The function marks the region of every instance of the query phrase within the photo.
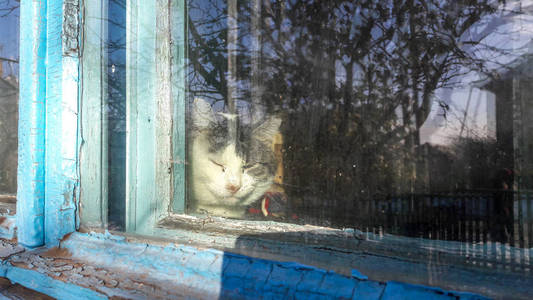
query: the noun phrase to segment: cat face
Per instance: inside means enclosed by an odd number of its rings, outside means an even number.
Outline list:
[[[224,216],[241,217],[244,213],[247,206],[260,198],[272,183],[275,174],[276,162],[272,147],[273,138],[277,134],[281,121],[277,118],[270,118],[258,124],[238,125],[238,117],[227,114],[219,114],[218,119],[208,103],[200,99],[196,99],[193,106],[192,144],[189,155],[191,162],[191,185],[194,207],[198,210],[204,210],[210,213]]]

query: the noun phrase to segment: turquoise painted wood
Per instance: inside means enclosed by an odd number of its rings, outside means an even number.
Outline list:
[[[78,38],[78,0],[49,0],[47,1],[22,1],[21,6],[21,67],[20,71],[21,85],[19,113],[19,157],[17,203],[17,236],[20,243],[28,247],[35,247],[43,244],[56,245],[65,234],[74,231],[76,223],[77,173],[77,134],[78,72],[77,42]]]
[[[92,299],[102,299],[100,300],[108,299],[108,297],[90,289],[77,285],[52,278],[35,270],[26,269],[12,266],[8,264],[4,264],[0,266],[0,275],[3,277],[8,278],[11,282],[20,284],[27,287],[55,298],[56,299]]]
[[[81,141],[79,162],[80,190],[80,224],[84,227],[98,227],[103,228],[107,222],[107,162],[105,154],[105,135],[107,131],[105,113],[105,89],[104,85],[105,79],[105,51],[103,38],[107,36],[105,25],[106,8],[105,1],[83,1],[84,9],[83,48],[81,68],[81,90],[80,109],[81,113],[79,135]]]
[[[46,74],[46,106],[45,175],[45,209],[44,214],[45,236],[45,245],[56,246],[65,234],[75,231],[76,227],[76,205],[78,180],[77,175],[77,142],[78,88],[78,58],[76,54],[78,33],[77,24],[79,10],[73,0],[48,0],[47,11],[47,18],[46,61],[47,65]],[[65,39],[74,39],[69,41]]]
[[[173,175],[173,200],[172,207],[174,212],[179,213],[184,213],[186,208],[186,152],[186,69],[187,47],[187,13],[185,0],[171,0],[170,12],[171,18],[171,31],[172,47],[171,45],[172,61],[171,67],[172,73],[172,86],[173,112],[173,129],[172,133],[173,149],[173,163],[172,167]]]
[[[161,246],[127,240],[125,237],[94,233],[90,234],[74,233],[61,246],[68,250],[74,258],[81,258],[95,265],[102,265],[123,269],[132,274],[142,269],[150,275],[167,278],[167,282],[173,282],[182,291],[193,291],[192,295],[199,295],[211,299],[255,299],[259,298],[280,299],[449,299],[488,299],[477,294],[445,290],[439,288],[394,281],[379,282],[368,278],[356,270],[352,270],[352,276],[343,275],[333,271],[290,261],[279,261],[258,258],[212,249],[202,249],[192,246],[173,244]],[[402,261],[404,271],[412,267],[412,262]],[[322,253],[325,262],[331,257],[326,253]],[[311,249],[303,247],[304,253]]]
[[[141,1],[129,0],[127,4],[127,55],[126,80],[127,84],[126,111],[127,118],[126,157],[126,230],[130,232],[151,233],[155,220],[154,211],[157,205],[155,197],[155,166],[156,162],[155,151],[156,144],[155,137],[156,130],[155,107],[155,67],[156,59],[155,55],[156,43],[156,4],[152,1]]]
[[[17,211],[17,234],[19,243],[28,247],[35,247],[44,244],[44,210],[45,188],[44,176],[45,172],[45,120],[46,70],[45,58],[46,54],[46,1],[22,1],[20,9],[20,88],[19,111],[19,127],[18,131],[19,139],[18,164]]]

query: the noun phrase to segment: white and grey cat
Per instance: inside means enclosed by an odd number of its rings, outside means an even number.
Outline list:
[[[192,143],[189,148],[190,174],[190,184],[192,200],[192,209],[198,212],[206,212],[213,215],[235,218],[243,218],[249,205],[260,199],[272,184],[276,170],[276,161],[272,147],[273,140],[279,129],[282,120],[276,117],[269,118],[262,122],[255,124],[234,126],[235,130],[230,130],[230,124],[238,123],[237,117],[229,114],[220,113],[216,114],[209,103],[202,99],[196,98],[192,106],[192,129],[191,133]]]

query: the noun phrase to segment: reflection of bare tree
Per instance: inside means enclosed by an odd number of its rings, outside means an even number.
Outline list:
[[[16,187],[17,153],[18,139],[17,133],[18,115],[18,80],[13,76],[3,78],[0,75],[0,193],[16,193]]]
[[[107,36],[102,38],[105,42],[107,71],[105,76],[107,97],[106,102],[107,130],[106,134],[108,143],[107,147],[108,171],[107,177],[108,181],[108,214],[110,226],[114,228],[115,226],[124,227],[125,205],[125,183],[126,127],[126,38],[127,31],[126,24],[126,0],[110,0],[108,3]]]
[[[320,199],[331,199],[340,211],[353,208],[354,199],[369,199],[385,194],[422,191],[425,185],[420,150],[420,129],[428,117],[436,89],[457,85],[461,78],[473,71],[487,73],[487,60],[478,54],[487,50],[497,56],[507,52],[489,45],[484,41],[495,29],[503,24],[508,16],[501,12],[495,14],[501,1],[413,1],[303,1],[259,1],[261,5],[238,2],[239,33],[235,54],[238,89],[232,100],[250,101],[260,93],[262,109],[270,113],[283,111],[285,119],[284,125],[286,184],[301,187],[294,197],[309,189]],[[228,102],[228,72],[227,8],[222,0],[198,1],[189,1],[189,92],[208,98]],[[257,39],[261,40],[259,52],[254,49]]]
[[[0,1],[0,17],[6,17],[12,13],[18,11],[20,4],[20,0],[2,0],[4,1]]]
[[[16,192],[17,152],[18,140],[18,97],[19,93],[18,80],[18,52],[16,53],[9,53],[8,57],[0,56],[0,194],[4,193],[8,193],[12,194]],[[17,15],[20,4],[18,0],[0,0],[0,17],[13,23],[17,23]],[[0,35],[5,37],[0,39],[0,50],[5,46],[1,44],[9,42],[5,38],[16,38],[2,32],[0,27]]]

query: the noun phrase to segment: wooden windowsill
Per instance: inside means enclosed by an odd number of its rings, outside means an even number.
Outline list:
[[[533,249],[518,249],[498,244],[478,245],[449,241],[438,241],[389,235],[380,235],[362,232],[356,229],[338,229],[315,226],[260,221],[233,220],[216,217],[172,214],[159,222],[158,226],[150,237],[120,232],[111,232],[110,239],[120,235],[128,242],[142,243],[165,246],[170,242],[181,245],[188,245],[198,248],[211,248],[261,259],[298,263],[349,275],[355,270],[366,276],[371,280],[382,282],[395,281],[439,287],[443,289],[472,292],[495,298],[515,297],[522,298],[530,293],[533,286],[529,259],[516,259],[532,254]],[[502,259],[497,253],[503,253],[508,259],[503,264]],[[490,254],[495,249],[497,254]]]

